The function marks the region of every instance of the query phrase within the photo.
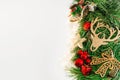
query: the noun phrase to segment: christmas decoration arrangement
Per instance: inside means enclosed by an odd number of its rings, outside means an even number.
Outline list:
[[[78,28],[76,33],[75,35],[76,37],[73,42],[74,47],[73,45],[71,52],[73,55],[71,59],[72,64],[69,70],[70,74],[70,75],[73,79],[74,80],[120,80],[120,0],[74,0],[71,7],[70,8],[70,13],[69,18],[70,16],[70,22],[73,23],[78,22],[76,23],[80,26],[75,26],[76,29],[76,27]]]

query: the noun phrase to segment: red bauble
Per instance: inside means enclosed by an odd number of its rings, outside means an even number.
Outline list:
[[[85,22],[83,26],[83,28],[86,32],[87,31],[90,29],[91,23],[92,22]]]
[[[84,76],[88,75],[91,71],[93,69],[91,67],[87,67],[83,65],[82,64],[81,71]]]
[[[81,50],[79,50],[78,53],[79,56],[83,55],[84,52]]]
[[[91,60],[92,59],[88,58],[86,59],[86,63],[90,64]]]
[[[87,51],[84,51],[84,55],[88,56],[89,55]]]
[[[84,64],[84,63],[82,59],[77,59],[76,61],[75,59],[75,65],[78,67],[82,67],[80,66]]]
[[[92,69],[91,67],[87,67],[86,69],[87,73],[89,73],[93,70]]]
[[[83,65],[82,64],[81,71],[84,76],[88,75],[87,74],[86,67]]]
[[[85,50],[81,56],[81,59],[86,60],[89,56],[88,52],[86,51]]]
[[[81,59],[85,60],[89,57],[88,56],[84,54],[80,56],[81,58]]]

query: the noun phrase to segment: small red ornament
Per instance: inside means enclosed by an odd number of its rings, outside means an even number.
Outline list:
[[[76,61],[75,59],[75,64],[77,67],[81,67],[84,63],[82,59],[77,59]]]
[[[81,71],[84,76],[88,75],[87,74],[86,67],[83,65],[82,64]]]
[[[79,50],[78,53],[79,57],[80,56],[84,53],[82,50]]]
[[[83,54],[87,56],[89,56],[88,52],[86,51],[84,51]]]
[[[83,28],[86,32],[87,31],[90,29],[91,23],[92,22],[85,22],[83,26]]]
[[[90,64],[91,60],[92,59],[88,58],[86,59],[86,63]]]
[[[88,52],[86,51],[85,50],[81,56],[81,59],[86,60],[89,56]]]
[[[87,66],[82,65],[81,70],[82,74],[85,76],[86,76],[91,72],[92,68]]]
[[[84,60],[85,60],[89,57],[88,56],[84,54],[79,57]]]
[[[93,70],[92,69],[91,67],[87,67],[86,69],[87,73],[89,73]]]
[[[79,55],[81,59],[86,60],[89,56],[88,52],[86,51],[79,50],[78,52],[78,56]]]

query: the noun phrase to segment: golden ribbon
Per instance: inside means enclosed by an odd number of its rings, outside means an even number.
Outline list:
[[[113,57],[114,56],[106,53],[102,53],[102,58],[94,57],[92,58],[92,62],[89,64],[93,65],[97,65],[103,63],[100,67],[95,73],[101,75],[99,76],[104,77],[105,76],[108,69],[110,69],[109,75],[112,77],[115,77],[116,75],[116,74],[120,68],[120,62],[116,59]]]

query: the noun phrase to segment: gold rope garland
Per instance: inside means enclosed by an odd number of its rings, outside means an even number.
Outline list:
[[[110,69],[110,72],[109,74],[111,77],[114,77],[118,71],[118,70],[120,70],[120,62],[116,58],[115,59],[114,56],[106,53],[102,53],[102,58],[94,57],[92,58],[92,62],[90,63],[91,65],[98,65],[98,64],[102,64],[98,70],[94,73],[99,74],[101,77],[104,77],[108,69]],[[103,64],[102,63],[103,63]]]

